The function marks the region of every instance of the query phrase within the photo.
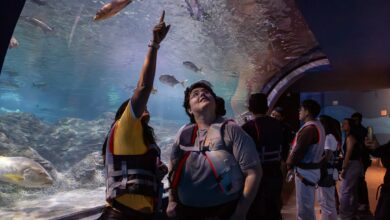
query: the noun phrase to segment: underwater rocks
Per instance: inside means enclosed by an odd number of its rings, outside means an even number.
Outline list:
[[[87,186],[93,187],[104,186],[104,180],[103,171],[104,165],[102,156],[100,152],[94,152],[89,154],[82,160],[74,165],[66,174],[66,178],[73,178],[76,184],[85,187],[89,187]]]
[[[79,119],[67,118],[59,121],[55,124],[49,124],[42,121],[33,115],[26,113],[11,113],[0,116],[0,153],[4,156],[24,156],[35,160],[49,170],[54,170],[53,166],[60,171],[68,170],[72,166],[83,159],[92,152],[99,151],[111,124],[113,114],[106,114],[103,118],[92,121],[86,121]]]
[[[28,113],[8,113],[4,115],[0,115],[0,155],[4,156],[13,157],[21,156],[29,158],[37,162],[46,169],[55,180],[62,181],[64,177],[71,182],[69,185],[88,184],[96,186],[100,185],[105,182],[102,176],[103,164],[101,154],[102,145],[106,135],[109,130],[114,117],[114,113],[109,112],[94,120],[89,121],[77,118],[65,118],[60,120],[53,124],[46,123],[33,115]],[[175,134],[182,125],[172,121],[166,121],[162,119],[153,118],[151,124],[154,128],[157,138],[157,142],[161,149],[162,153],[162,160],[167,163],[170,153],[170,147],[173,143]]]

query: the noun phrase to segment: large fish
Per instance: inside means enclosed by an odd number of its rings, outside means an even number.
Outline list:
[[[97,11],[95,17],[92,19],[95,21],[106,19],[111,17],[115,15],[133,1],[131,0],[112,0],[111,2],[104,5]]]
[[[185,83],[187,80],[182,81],[178,81],[173,75],[162,75],[159,77],[159,81],[163,83],[172,87],[173,87],[178,84],[180,84],[184,87],[185,87]]]
[[[195,72],[201,72],[202,70],[202,69],[197,67],[195,64],[190,61],[184,61],[183,64],[184,66],[191,70]]]
[[[0,181],[6,182],[17,185],[30,188],[41,188],[50,186],[53,184],[53,180],[49,173],[38,163],[28,158],[24,157],[6,157],[0,156]]]

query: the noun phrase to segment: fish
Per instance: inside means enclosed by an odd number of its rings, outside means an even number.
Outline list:
[[[47,86],[47,83],[45,82],[33,82],[32,85],[32,87],[38,88],[42,88]]]
[[[5,108],[4,107],[0,107],[0,112],[12,113],[16,113],[21,112],[20,109],[13,109],[15,110],[11,109]]]
[[[96,13],[96,14],[93,19],[95,21],[103,20],[111,17],[116,15],[120,11],[132,2],[132,0],[112,0],[111,2],[103,5]]]
[[[238,75],[234,74],[231,73],[231,74],[226,75],[229,77],[236,78],[240,77]]]
[[[133,88],[133,93],[136,92],[137,88],[138,87],[133,86],[129,86],[124,88],[124,89],[128,90]],[[158,91],[157,88],[153,87],[151,91],[151,94],[157,94]],[[125,86],[127,86],[126,84]]]
[[[184,61],[183,64],[185,67],[195,72],[200,72],[203,70],[200,68],[198,68],[195,64],[190,61]]]
[[[206,20],[210,18],[210,15],[205,12],[203,8],[200,4],[198,0],[185,0],[185,1],[187,5],[187,9],[190,14],[190,16],[194,19],[198,21],[202,21]]]
[[[84,5],[83,3],[80,7],[78,14],[75,18],[71,31],[69,36],[68,43],[68,48],[70,47],[72,42],[75,31],[77,26],[80,19],[80,16],[83,10],[84,6]]]
[[[10,81],[6,80],[8,81],[0,81],[0,87],[7,88],[16,89],[20,88],[19,84],[16,82]]]
[[[42,29],[45,33],[49,32],[53,32],[51,31],[55,30],[44,22],[36,18],[27,16],[22,17],[24,20]]]
[[[151,93],[151,94],[155,95],[153,94],[157,94],[158,90],[154,87],[153,86]]]
[[[159,81],[162,82],[162,83],[170,86],[173,87],[178,84],[181,84],[183,87],[184,89],[185,85],[185,84],[188,80],[179,81],[174,77],[176,76],[170,75],[162,75],[159,77]]]
[[[123,88],[125,90],[129,91],[133,91],[136,87],[132,85],[125,84]]]
[[[53,179],[47,171],[38,163],[31,159],[24,157],[8,157],[0,156],[0,181],[9,183],[24,187],[31,188],[41,188],[48,187],[53,185]]]
[[[286,60],[294,60],[299,58],[299,56],[287,56],[283,58]]]
[[[43,6],[47,4],[48,3],[44,0],[32,0],[30,1],[40,6]]]
[[[9,43],[9,48],[8,46],[9,49],[18,47],[19,46],[19,42],[17,40],[14,36],[12,36]]]
[[[7,70],[3,72],[6,72],[4,73],[10,76],[11,77],[18,76],[19,74],[17,71],[13,70]]]
[[[239,73],[232,71],[234,72],[232,72],[227,75],[228,77],[237,78],[239,77]]]

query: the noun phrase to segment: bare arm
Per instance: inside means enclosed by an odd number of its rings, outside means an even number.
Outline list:
[[[246,216],[249,209],[257,193],[258,187],[259,187],[262,176],[262,169],[260,164],[258,164],[255,168],[244,171],[245,180],[244,184],[244,188],[241,196],[236,207],[236,208],[235,212],[231,218],[235,220],[246,219]]]
[[[356,142],[355,138],[349,135],[346,140],[346,152],[342,167],[343,171],[347,168],[348,165],[352,154],[353,148]]]
[[[137,86],[131,99],[131,104],[133,108],[134,113],[137,118],[141,116],[145,109],[151,92],[153,88],[153,84],[155,76],[158,46],[165,37],[169,30],[170,25],[166,26],[164,21],[165,11],[163,11],[159,24],[154,27],[153,32],[153,46],[150,46],[143,65],[137,85]]]
[[[329,150],[325,150],[325,159],[327,163],[330,159],[331,159],[333,155],[333,151]]]

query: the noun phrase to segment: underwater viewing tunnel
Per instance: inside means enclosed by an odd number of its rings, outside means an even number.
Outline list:
[[[103,20],[93,20],[98,10],[111,1],[85,0],[15,0],[0,2],[0,169],[5,161],[29,167],[37,166],[44,175],[31,181],[24,181],[20,173],[0,170],[0,212],[1,219],[73,219],[75,214],[84,217],[96,215],[105,203],[105,185],[101,148],[119,105],[133,94],[152,35],[152,29],[165,9],[165,23],[171,24],[171,30],[159,49],[153,90],[148,103],[150,118],[164,162],[168,161],[171,146],[178,130],[190,121],[183,108],[184,89],[193,83],[202,80],[208,81],[217,95],[225,100],[226,118],[232,118],[240,125],[248,115],[247,102],[250,94],[262,92],[267,95],[270,108],[281,106],[286,109],[286,118],[295,129],[299,128],[298,111],[301,100],[308,98],[316,99],[322,106],[322,113],[341,120],[356,111],[363,112],[363,124],[372,126],[380,142],[390,140],[390,43],[390,29],[386,28],[390,21],[390,3],[386,1],[368,2],[364,1],[256,0],[134,0],[114,16]],[[25,158],[20,161],[14,162],[15,158]]]

